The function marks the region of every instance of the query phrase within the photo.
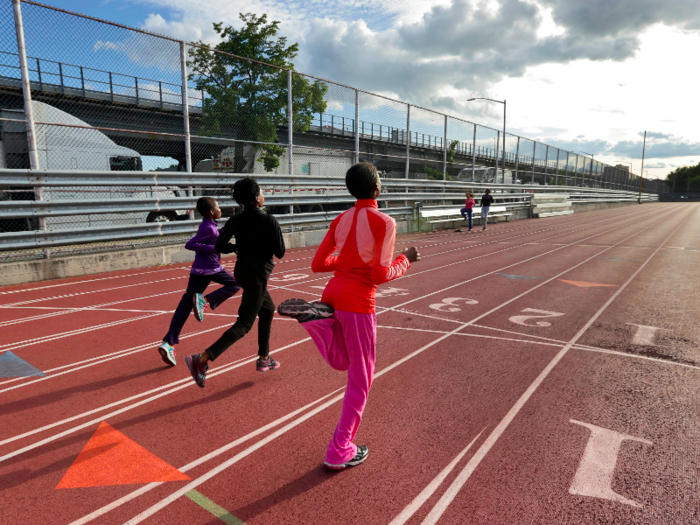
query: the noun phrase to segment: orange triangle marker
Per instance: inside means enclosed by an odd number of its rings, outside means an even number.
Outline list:
[[[558,279],[562,282],[570,284],[575,286],[584,288],[591,287],[616,287],[619,285],[605,284],[597,283],[583,282]]]
[[[55,489],[106,486],[187,480],[192,479],[184,474],[106,423],[102,422],[61,480]]]

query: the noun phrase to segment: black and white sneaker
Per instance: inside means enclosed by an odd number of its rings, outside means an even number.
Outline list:
[[[357,447],[357,452],[355,456],[349,461],[345,463],[341,464],[331,464],[327,462],[324,462],[325,467],[329,469],[336,470],[341,470],[347,467],[351,467],[359,465],[367,459],[368,455],[368,447],[363,445]]]
[[[310,303],[302,299],[289,299],[280,304],[277,311],[280,315],[291,317],[302,323],[315,320],[326,319],[332,317],[334,312],[333,307],[325,303],[318,301]]]

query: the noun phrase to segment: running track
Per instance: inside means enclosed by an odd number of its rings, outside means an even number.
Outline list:
[[[271,346],[282,365],[278,372],[255,373],[256,338],[254,332],[227,352],[212,366],[204,391],[193,385],[183,357],[207,347],[235,318],[238,296],[198,323],[191,317],[178,348],[179,366],[167,369],[155,350],[185,285],[188,265],[176,265],[0,288],[0,356],[9,351],[45,373],[43,377],[0,378],[0,521],[4,524],[408,524],[518,524],[543,523],[688,524],[700,522],[700,410],[697,384],[700,377],[700,293],[700,204],[655,204],[500,224],[472,235],[447,232],[401,235],[396,248],[416,244],[423,256],[404,277],[379,288],[377,373],[357,442],[370,446],[370,458],[362,466],[334,474],[321,467],[325,449],[339,415],[345,377],[326,366],[305,333],[292,319],[274,319]],[[103,421],[187,476],[190,480],[74,488],[55,488]],[[310,274],[313,248],[290,250],[272,275],[274,302],[294,297],[317,298],[330,275]]]

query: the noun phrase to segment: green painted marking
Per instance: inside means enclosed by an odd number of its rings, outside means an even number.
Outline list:
[[[188,498],[228,525],[247,525],[243,521],[237,518],[230,513],[202,494],[195,490],[192,490],[185,494]]]

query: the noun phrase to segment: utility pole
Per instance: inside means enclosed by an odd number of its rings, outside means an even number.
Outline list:
[[[641,167],[640,176],[639,190],[638,203],[641,204],[642,200],[642,195],[641,197],[642,189],[642,185],[644,173],[644,164],[645,154],[646,132],[647,134],[646,129],[644,133],[643,150],[642,163]]]

